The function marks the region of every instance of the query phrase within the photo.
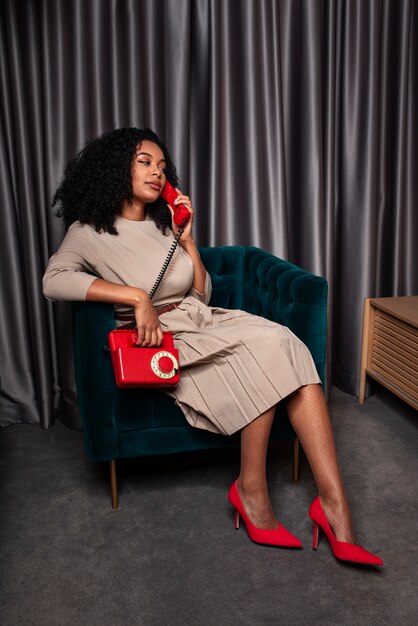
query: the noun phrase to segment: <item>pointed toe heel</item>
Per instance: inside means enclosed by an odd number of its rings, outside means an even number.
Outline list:
[[[366,565],[383,565],[383,560],[365,549],[361,546],[338,540],[330,527],[322,507],[319,497],[317,497],[312,503],[309,511],[309,515],[314,524],[313,535],[313,541],[312,546],[315,551],[318,547],[319,535],[320,528],[323,531],[327,538],[334,556],[339,560]]]
[[[302,543],[283,526],[279,523],[276,529],[260,529],[253,525],[246,514],[240,498],[236,480],[228,492],[228,500],[234,508],[234,521],[235,529],[239,529],[240,516],[246,527],[248,535],[252,541],[256,543],[278,547],[295,548],[302,548]]]

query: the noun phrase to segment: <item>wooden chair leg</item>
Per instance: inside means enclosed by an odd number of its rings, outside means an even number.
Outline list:
[[[299,481],[300,455],[299,440],[297,437],[294,439],[293,446],[293,478],[294,482],[298,482]]]
[[[116,466],[116,462],[113,458],[110,462],[110,473],[111,489],[111,493],[112,507],[114,510],[118,509],[118,502],[117,483]]]

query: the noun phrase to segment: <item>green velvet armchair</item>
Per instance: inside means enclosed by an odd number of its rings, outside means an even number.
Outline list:
[[[85,444],[89,458],[96,462],[110,461],[111,492],[113,509],[118,507],[116,460],[122,458],[159,455],[211,448],[239,445],[239,433],[228,437],[193,428],[187,422],[172,398],[160,392],[148,389],[120,389],[115,384],[110,354],[106,349],[108,332],[116,327],[112,305],[88,302],[78,302],[73,304],[73,335],[76,381]],[[211,305],[225,308],[242,309],[288,326],[310,349],[321,379],[324,384],[326,332],[327,283],[325,279],[313,275],[256,247],[227,246],[200,249],[201,257],[212,279],[213,288]],[[279,403],[269,440],[292,439],[294,448],[294,480],[298,481],[299,443],[288,420],[284,403]]]

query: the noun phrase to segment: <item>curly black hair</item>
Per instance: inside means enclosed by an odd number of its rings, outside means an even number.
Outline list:
[[[152,141],[161,148],[166,162],[165,173],[167,180],[174,186],[179,186],[176,170],[166,147],[151,129],[121,128],[104,134],[88,143],[65,167],[62,182],[54,194],[52,205],[60,203],[55,215],[63,218],[67,230],[75,220],[92,225],[97,232],[104,231],[114,235],[118,234],[114,223],[117,216],[121,211],[124,201],[132,202],[132,185],[131,166],[138,144],[145,140]],[[160,197],[156,202],[147,204],[147,213],[155,222],[158,228],[164,232],[171,227],[171,214],[164,200]]]

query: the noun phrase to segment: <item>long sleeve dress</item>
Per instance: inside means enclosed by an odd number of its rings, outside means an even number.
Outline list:
[[[210,277],[207,273],[205,293],[201,294],[191,287],[193,280],[193,264],[186,252],[179,245],[152,301],[157,306],[183,301],[178,307],[159,316],[162,329],[171,331],[180,356],[181,380],[175,388],[164,392],[174,397],[190,425],[225,435],[229,435],[242,428],[268,409],[303,385],[321,382],[309,350],[287,327],[240,310],[230,310],[208,306],[211,293]],[[119,234],[97,233],[93,227],[75,222],[69,229],[58,251],[50,258],[43,280],[44,295],[51,300],[85,300],[90,284],[99,276],[107,281],[140,288],[149,293],[162,266],[173,240],[172,232],[165,236],[151,219],[135,221],[117,217],[115,223]],[[121,306],[115,305],[117,313],[133,312]]]

